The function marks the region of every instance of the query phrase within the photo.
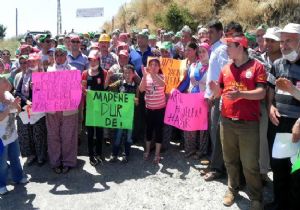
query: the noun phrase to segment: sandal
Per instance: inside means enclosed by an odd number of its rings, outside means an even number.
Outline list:
[[[202,176],[206,175],[209,171],[209,169],[208,168],[204,168],[199,171],[201,176]]]
[[[158,164],[159,164],[161,157],[156,155],[153,161],[153,163]]]
[[[145,161],[148,160],[149,160],[149,153],[144,153],[143,158]]]
[[[212,181],[220,178],[224,175],[223,174],[217,171],[209,171],[211,172],[207,172],[204,176],[204,180],[207,181]]]

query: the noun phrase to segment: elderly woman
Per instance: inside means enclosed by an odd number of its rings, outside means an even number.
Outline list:
[[[206,43],[202,43],[199,48],[196,43],[189,43],[186,48],[186,56],[188,60],[189,65],[187,74],[185,78],[179,86],[178,89],[182,92],[195,93],[204,92],[206,88],[206,78],[208,66],[209,56],[209,45]],[[201,158],[207,155],[208,151],[208,131],[184,131],[186,157],[194,156],[195,160]]]
[[[31,113],[32,97],[32,73],[35,72],[41,71],[40,64],[40,56],[37,54],[30,54],[27,62],[27,66],[26,70],[22,73],[21,79],[19,81],[16,92],[16,96],[19,96],[21,99],[21,106],[23,110],[17,118],[18,132],[20,143],[21,152],[22,156],[27,158],[25,165],[30,166],[37,160],[39,166],[43,165],[46,159],[47,143],[47,134],[45,117],[44,113]]]
[[[55,173],[67,173],[71,168],[75,167],[77,162],[78,132],[78,109],[73,111],[59,111],[55,112],[47,113],[46,118],[48,133],[48,153],[51,167],[52,167]],[[54,65],[48,68],[47,72],[64,71],[75,70],[75,68],[68,64],[67,59],[67,49],[62,45],[58,45],[55,49],[54,57],[55,61]]]

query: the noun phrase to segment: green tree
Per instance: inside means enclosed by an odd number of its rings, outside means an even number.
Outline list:
[[[0,39],[2,40],[6,35],[6,30],[7,28],[2,24],[0,24]]]

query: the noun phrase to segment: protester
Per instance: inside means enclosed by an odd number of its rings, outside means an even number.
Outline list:
[[[13,79],[13,85],[14,89],[17,89],[18,85],[23,74],[26,70],[28,66],[28,60],[29,56],[27,55],[21,55],[18,59],[19,66],[20,67],[15,70],[16,71],[11,72],[11,75],[10,75]]]
[[[30,54],[28,60],[28,68],[23,72],[17,88],[15,95],[21,98],[21,106],[25,113],[22,118],[19,115],[17,118],[18,132],[20,143],[21,153],[23,157],[27,157],[25,164],[26,166],[30,166],[37,161],[38,165],[41,166],[44,164],[47,158],[47,133],[46,124],[45,113],[33,113],[31,109],[32,103],[32,73],[42,71],[41,67],[39,66],[41,57],[37,54]],[[35,119],[30,120],[28,119],[32,117]]]
[[[140,92],[145,92],[146,118],[146,143],[144,155],[144,159],[148,160],[150,156],[150,149],[151,143],[153,136],[156,143],[155,146],[156,146],[155,151],[154,163],[158,164],[160,160],[160,156],[161,144],[163,140],[163,124],[165,108],[166,104],[165,95],[164,91],[165,87],[164,77],[162,73],[159,59],[155,57],[149,60],[149,66],[143,69],[143,77],[141,83],[139,87]]]
[[[100,59],[97,50],[96,52],[95,50],[90,52],[88,57],[90,64],[89,70],[85,70],[82,74],[82,83],[84,90],[85,95],[87,93],[86,92],[90,90],[97,91],[104,91],[104,87],[107,75],[107,71],[102,69],[100,65],[99,66]],[[88,151],[90,163],[92,166],[96,166],[98,163],[102,163],[104,159],[102,150],[103,138],[103,128],[92,126],[87,126],[88,144]],[[94,140],[94,133],[96,137],[96,138],[95,142]],[[96,149],[95,151],[93,150]]]
[[[267,102],[266,98],[263,100],[261,100],[260,111],[261,109],[260,128],[260,157],[259,161],[260,165],[260,171],[262,178],[264,182],[269,180],[267,174],[270,168],[270,153],[268,145],[267,133],[268,129],[268,121]],[[262,54],[260,59],[264,65],[268,75],[271,70],[271,67],[276,60],[282,57],[280,49],[280,38],[277,32],[281,29],[277,27],[272,28],[268,28],[264,36],[263,35],[264,41],[264,47],[266,51]]]
[[[20,151],[18,137],[16,128],[15,123],[15,118],[16,112],[20,111],[20,98],[14,98],[10,93],[12,87],[6,78],[0,76],[0,144],[4,145],[3,151],[0,152],[0,195],[5,195],[8,191],[7,187],[8,182],[9,172],[10,172],[13,182],[17,184],[26,184],[28,181],[24,175],[20,160]]]
[[[10,73],[12,70],[13,62],[11,60],[11,54],[9,50],[5,49],[2,52],[2,60],[4,64],[4,73]]]
[[[101,68],[105,70],[109,70],[112,65],[117,64],[117,55],[114,53],[109,51],[110,38],[108,34],[101,34],[101,35],[98,41],[99,42],[99,46],[100,64]]]
[[[251,202],[250,210],[254,210],[263,209],[262,200],[262,183],[259,174],[259,124],[260,114],[259,101],[265,97],[266,91],[266,74],[262,64],[255,60],[249,59],[248,50],[248,44],[247,39],[243,36],[239,36],[225,39],[227,43],[227,51],[230,59],[232,59],[234,63],[224,66],[220,74],[219,83],[211,81],[209,84],[214,96],[219,98],[222,94],[221,116],[221,126],[220,133],[224,160],[228,175],[228,189],[224,197],[223,204],[226,206],[231,206],[236,198],[240,185],[240,160],[242,163],[242,168],[245,176],[249,191],[249,195]]]
[[[108,89],[117,92],[124,93],[128,93],[135,94],[135,104],[138,104],[138,87],[139,83],[136,83],[134,79],[136,75],[135,72],[134,67],[131,65],[127,65],[123,67],[123,79],[117,81],[112,84],[110,84]],[[129,161],[130,152],[132,143],[133,143],[132,138],[133,129],[116,129],[113,144],[111,162],[116,162],[118,157],[122,140],[122,136],[125,135],[124,146],[124,154],[122,158],[122,161],[126,163]],[[110,75],[108,73],[107,81]],[[133,121],[133,125],[134,127],[134,123]]]
[[[291,133],[292,129],[300,115],[300,104],[292,95],[288,94],[277,88],[276,89],[275,79],[281,78],[285,78],[289,80],[298,87],[300,64],[299,66],[300,58],[299,54],[300,32],[300,24],[290,23],[283,28],[284,29],[279,31],[280,39],[280,46],[282,54],[282,58],[276,60],[267,79],[271,87],[268,90],[268,107],[270,122],[268,126],[268,137],[270,152],[272,150],[276,136],[280,133]],[[300,180],[299,171],[295,174],[291,174],[291,165],[290,158],[276,159],[278,158],[271,157],[271,167],[273,171],[274,198],[274,202],[266,206],[267,209],[289,209],[294,210],[299,208],[299,197],[300,193],[299,180]],[[293,142],[297,142],[299,139],[293,139]]]
[[[184,80],[183,80],[178,88],[181,92],[195,93],[205,92],[206,86],[206,79],[208,66],[209,56],[209,45],[205,43],[202,44],[201,43],[199,49],[196,43],[191,42],[187,46],[186,51],[186,55],[189,65],[187,73]],[[197,159],[201,158],[207,155],[208,151],[208,145],[209,141],[208,136],[208,131],[184,131],[185,147],[185,156],[189,157],[193,156],[196,160]]]
[[[258,54],[261,54],[265,52],[264,40],[263,37],[266,32],[267,28],[268,27],[264,24],[260,25],[256,30],[256,41],[258,45],[256,49],[255,48],[255,52]]]
[[[78,110],[71,111],[63,111],[51,112],[47,113],[46,117],[46,121],[48,134],[48,153],[50,164],[54,172],[58,174],[63,173],[67,173],[71,168],[75,167],[77,163],[78,131]],[[48,68],[48,72],[76,70],[76,68],[71,66],[67,61],[67,49],[63,45],[58,45],[55,51],[55,62],[53,66]]]
[[[87,56],[80,52],[80,39],[78,35],[74,35],[74,34],[70,36],[70,41],[71,45],[70,53],[68,53],[67,59],[69,64],[78,70],[79,70],[82,72],[85,70],[87,70],[89,66],[89,64]]]
[[[204,179],[207,181],[211,181],[221,177],[224,173],[224,164],[220,139],[219,130],[220,112],[219,108],[220,104],[220,99],[212,97],[210,89],[208,85],[210,81],[214,81],[218,80],[222,68],[228,61],[228,56],[226,50],[227,46],[220,41],[223,35],[223,26],[221,22],[217,21],[212,21],[208,23],[209,38],[209,42],[211,47],[211,52],[209,60],[209,66],[207,71],[207,75],[205,97],[208,101],[211,106],[210,113],[210,136],[211,140],[212,152],[210,160],[209,170],[206,174],[206,171],[201,172],[205,174]]]

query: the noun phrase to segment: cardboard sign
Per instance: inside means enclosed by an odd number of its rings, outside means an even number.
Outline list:
[[[32,112],[43,112],[66,111],[77,110],[80,103],[82,94],[81,79],[81,74],[79,70],[62,70],[64,71],[50,72],[36,72],[32,74],[33,91],[32,108]]]
[[[177,90],[174,89],[171,93],[167,105],[165,114],[164,119],[165,124],[171,125],[185,131],[189,131],[206,130],[208,129],[208,106],[204,98],[204,93],[189,93],[187,94],[181,93]]]
[[[109,128],[132,129],[134,113],[134,101],[135,95],[126,93],[120,93],[101,91],[88,91],[87,94],[86,122],[86,126],[93,126]]]
[[[179,60],[168,58],[160,58],[161,68],[164,75],[165,79],[166,90],[165,91],[167,94],[170,93],[173,88],[177,88],[179,84],[182,80],[184,77],[184,73],[186,69],[186,64],[187,60]],[[148,60],[152,58],[153,57],[148,57]]]

